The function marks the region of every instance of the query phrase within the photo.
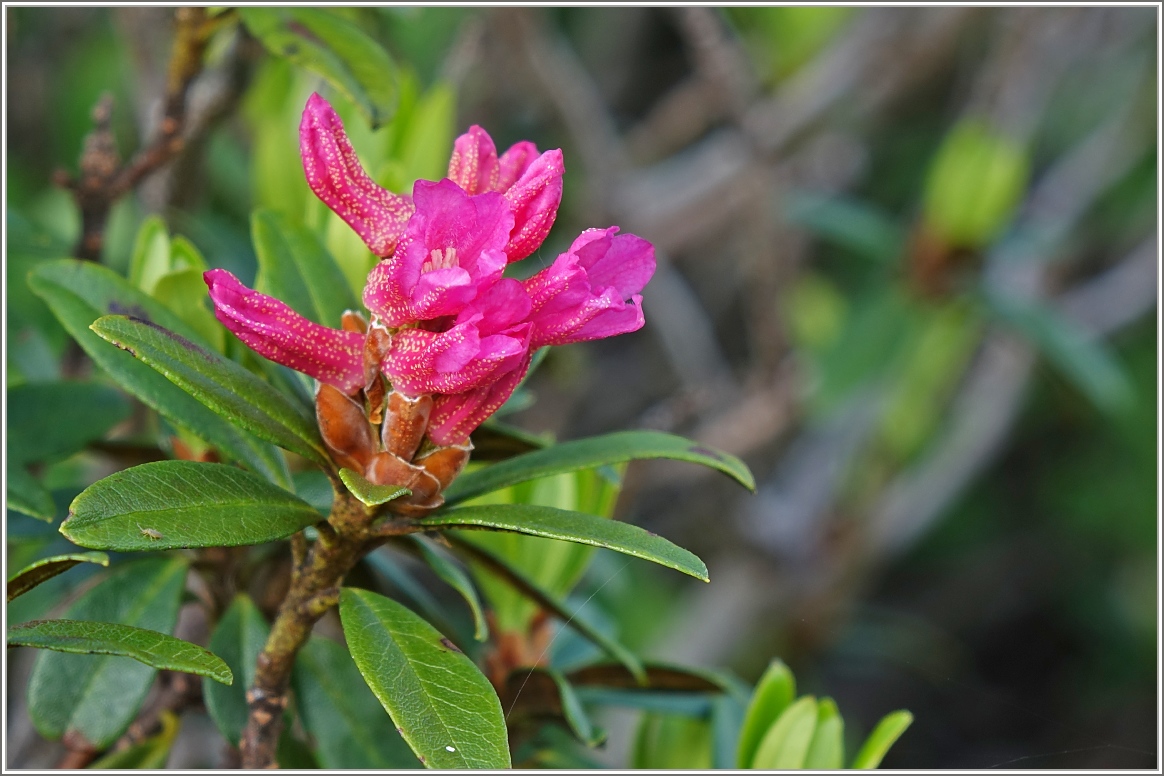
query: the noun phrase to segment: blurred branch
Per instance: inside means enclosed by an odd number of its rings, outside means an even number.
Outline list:
[[[860,114],[872,112],[925,78],[931,77],[956,55],[956,41],[967,25],[982,10],[966,7],[912,9],[884,8],[864,10],[844,35],[839,36],[829,48],[787,82],[771,97],[756,103],[748,110],[744,123],[759,147],[774,157],[843,102],[848,112]]]
[[[72,179],[65,173],[57,174],[57,182],[71,190],[81,212],[82,234],[74,255],[93,262],[100,258],[106,222],[113,203],[178,154],[185,144],[182,134],[185,127],[188,89],[202,68],[203,55],[212,33],[223,21],[223,15],[209,19],[205,8],[178,8],[175,12],[175,36],[168,72],[163,116],[158,135],[149,145],[139,150],[128,163],[122,164],[111,130],[112,98],[106,94],[93,111],[94,128],[86,139],[80,162],[80,176]]]

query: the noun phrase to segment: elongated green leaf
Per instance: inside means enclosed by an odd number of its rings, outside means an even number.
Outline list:
[[[708,581],[706,566],[698,557],[657,535],[636,526],[587,514],[525,504],[508,504],[464,507],[439,513],[420,522],[427,527],[462,528],[510,531],[602,547],[647,560],[672,568],[704,581]]]
[[[754,478],[744,463],[734,456],[708,448],[674,435],[651,431],[625,431],[560,444],[512,458],[462,476],[453,482],[445,492],[446,503],[452,505],[494,490],[525,481],[554,474],[641,459],[663,458],[687,461],[711,467],[731,476],[752,491],[755,487]]]
[[[89,327],[101,337],[127,351],[159,372],[215,412],[259,437],[326,466],[328,461],[314,420],[274,388],[237,364],[177,334],[149,321],[113,314],[99,319]]]
[[[474,664],[432,626],[400,604],[368,591],[346,588],[341,592],[340,613],[347,644],[360,672],[422,763],[431,768],[510,768],[507,731],[500,703],[490,683]]]
[[[650,713],[643,715],[636,737],[632,763],[636,769],[668,770],[675,769],[709,769],[712,763],[712,743],[710,726],[707,720],[667,714]]]
[[[740,701],[747,701],[746,685],[730,675],[719,671],[654,662],[643,666],[643,679],[626,670],[625,666],[607,663],[592,664],[569,672],[567,677],[574,686],[592,686],[633,690],[647,690],[668,692],[703,693],[719,693],[729,695]]]
[[[85,552],[54,556],[37,561],[17,572],[7,580],[7,601],[9,602],[55,576],[80,563],[89,562],[109,566],[109,557],[103,552]]]
[[[740,735],[737,758],[737,768],[750,768],[761,741],[768,730],[795,698],[795,678],[788,668],[780,659],[774,659],[757,684],[756,689],[748,706]]]
[[[489,630],[477,591],[466,572],[453,561],[435,549],[426,541],[418,537],[410,537],[419,549],[423,558],[439,577],[461,594],[471,611],[475,627],[474,638],[479,641],[485,641],[489,635]]]
[[[115,655],[82,655],[45,651],[38,655],[34,664],[28,692],[29,715],[37,730],[47,738],[56,739],[66,734],[77,736],[99,748],[111,745],[133,721],[156,675],[156,668]],[[76,600],[65,613],[66,619],[121,624],[166,634],[172,632],[185,582],[187,567],[183,559],[157,557],[121,564],[110,571],[107,577]]]
[[[162,729],[159,733],[138,744],[123,750],[114,751],[89,765],[88,769],[111,769],[126,770],[131,769],[160,770],[165,768],[170,752],[179,729],[180,723],[178,716],[170,711],[164,711],[160,717]]]
[[[813,696],[805,696],[790,705],[766,732],[749,767],[753,769],[765,769],[778,770],[803,768],[806,757],[813,738],[817,720],[817,702]]]
[[[312,637],[297,657],[293,675],[293,683],[303,724],[316,743],[316,753],[321,767],[329,769],[371,769],[380,770],[422,767],[365,682],[348,651],[335,642],[319,637]]]
[[[711,703],[710,720],[712,735],[712,769],[732,769],[736,768],[737,744],[745,712],[745,706],[738,698],[725,695],[714,698]]]
[[[131,313],[138,317],[150,319],[183,336],[197,336],[183,322],[154,300],[131,286],[122,278],[107,268],[88,262],[69,259],[44,263],[29,276],[29,286],[46,302],[63,325],[94,361],[121,386],[174,424],[202,438],[216,447],[227,457],[241,462],[279,484],[290,484],[284,457],[277,449],[236,428],[155,371],[126,353],[111,347],[88,328],[94,320],[108,313]]]
[[[269,628],[260,611],[246,595],[239,594],[233,601],[221,618],[210,639],[209,648],[222,658],[237,679],[229,685],[203,680],[203,693],[207,711],[221,733],[232,745],[237,745],[249,713],[245,692],[253,683],[257,659],[267,639]]]
[[[491,461],[499,461],[547,447],[550,443],[545,439],[515,427],[490,419],[471,434],[473,447],[472,460],[476,462]]]
[[[128,417],[130,410],[129,402],[115,388],[91,382],[72,381],[45,383],[29,383],[7,389],[8,411],[7,454],[14,462],[25,463],[50,460],[77,452],[91,442],[101,439],[110,429]]]
[[[203,277],[203,270],[192,268],[171,271],[159,278],[152,293],[154,297],[164,304],[197,332],[216,352],[223,352],[225,345],[225,329],[215,317],[209,306],[209,299]]]
[[[185,672],[208,677],[225,684],[234,681],[229,667],[218,657],[204,648],[159,632],[116,623],[69,620],[38,620],[10,627],[8,633],[8,644],[33,647],[71,653],[127,656],[154,668]]]
[[[139,229],[131,256],[128,277],[129,282],[146,293],[151,295],[159,279],[171,270],[171,248],[168,230],[164,221],[157,214],[146,218]]]
[[[822,698],[818,704],[816,728],[804,762],[804,768],[815,770],[838,770],[843,768],[844,755],[843,720],[832,698]]]
[[[528,718],[541,720],[548,717],[555,718],[564,723],[580,741],[592,747],[600,745],[606,739],[606,733],[593,725],[585,711],[582,700],[565,675],[553,668],[534,668],[511,671],[508,675],[502,698],[507,721],[512,727],[517,719]]]
[[[847,248],[857,254],[878,264],[890,264],[901,257],[905,242],[903,230],[886,214],[865,203],[804,192],[791,192],[785,199],[784,215],[791,222],[801,226],[825,239]]]
[[[8,508],[47,522],[53,522],[56,517],[56,508],[51,496],[41,483],[22,466],[9,459],[5,465],[7,477],[6,488],[7,499],[6,504]]]
[[[886,753],[911,724],[913,720],[913,716],[908,710],[899,710],[886,715],[878,724],[857,753],[851,766],[852,769],[876,769],[880,764]]]
[[[1090,336],[1071,320],[1057,313],[1054,309],[1033,300],[1024,300],[1008,294],[994,293],[987,297],[989,305],[997,315],[1032,341],[1099,409],[1109,412],[1118,412],[1127,408],[1132,398],[1131,384],[1126,372],[1112,351],[1100,340]]]
[[[363,503],[368,506],[375,506],[386,503],[400,497],[411,493],[410,489],[394,486],[374,485],[357,472],[345,468],[340,470],[339,476],[352,494]]]
[[[481,531],[472,536],[474,543],[489,550],[552,596],[563,598],[570,594],[588,567],[596,550],[593,546],[510,533]],[[498,490],[474,500],[473,505],[496,504],[531,504],[584,513],[605,518],[611,517],[619,491],[620,477],[609,466],[599,470],[588,469],[545,477]],[[505,584],[484,577],[480,580],[482,593],[489,602],[499,630],[525,633],[537,611],[537,606]]]
[[[395,65],[386,51],[355,24],[335,14],[331,9],[244,7],[237,9],[248,30],[274,55],[285,57],[296,64],[320,75],[361,109],[374,130],[389,119],[395,110],[398,97],[395,81]]]
[[[259,264],[258,289],[287,303],[302,315],[317,323],[334,328],[340,327],[342,314],[347,310],[359,310],[360,306],[339,267],[313,230],[287,219],[275,211],[258,210],[253,213],[251,223],[252,236]]]
[[[320,521],[320,514],[308,503],[250,473],[228,465],[182,461],[162,461],[142,465],[118,472],[91,485],[72,502],[69,516],[60,527],[61,533],[80,546],[101,549],[132,551],[257,544],[283,538]]]
[[[564,603],[529,579],[523,574],[492,553],[473,542],[467,537],[452,535],[450,537],[457,548],[467,554],[484,568],[485,572],[494,575],[557,617],[565,624],[592,642],[625,667],[638,684],[646,684],[647,674],[638,658],[625,647],[593,626],[576,612],[571,612]]]

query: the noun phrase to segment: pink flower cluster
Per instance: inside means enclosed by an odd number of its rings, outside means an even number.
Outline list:
[[[411,197],[394,194],[377,185],[362,169],[335,110],[319,95],[310,96],[300,126],[301,152],[307,180],[314,193],[356,231],[381,261],[370,272],[362,299],[372,317],[368,332],[327,328],[302,318],[282,302],[249,289],[224,269],[204,274],[219,320],[256,352],[354,396],[367,386],[366,354],[371,350],[394,390],[408,397],[433,396],[427,435],[438,445],[464,445],[470,433],[506,401],[528,369],[532,352],[538,348],[602,338],[639,329],[644,323],[640,293],[656,269],[652,244],[615,227],[585,230],[549,267],[523,281],[502,277],[508,264],[531,255],[542,244],[555,219],[562,192],[563,161],[560,149],[539,154],[533,143],[520,142],[499,156],[489,134],[476,125],[456,140],[446,179],[416,182]]]

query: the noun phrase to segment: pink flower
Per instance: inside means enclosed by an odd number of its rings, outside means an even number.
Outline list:
[[[505,355],[478,345],[494,338],[475,339],[457,335],[455,346],[466,348],[458,358],[475,367],[466,371],[470,378],[456,385],[459,390],[429,390],[437,395],[428,428],[429,436],[440,445],[463,444],[470,434],[508,399],[529,368],[532,350],[545,345],[559,345],[602,338],[635,331],[644,325],[640,293],[655,271],[654,246],[635,235],[617,235],[618,227],[587,230],[549,267],[522,283],[506,279],[499,282],[476,306],[470,306],[446,334],[472,324],[481,332],[504,331]],[[415,357],[406,363],[390,355],[383,366],[388,377],[405,391],[438,386],[435,348],[423,366]],[[524,347],[517,356],[512,349],[521,331],[528,331]],[[442,335],[426,334],[434,344]],[[451,339],[447,353],[454,348]]]
[[[300,151],[307,180],[312,191],[347,223],[364,241],[376,256],[391,256],[413,209],[412,204],[407,197],[390,192],[376,184],[361,167],[336,111],[321,97],[314,92],[309,98],[300,123]]]
[[[513,224],[513,215],[502,195],[491,191],[471,197],[449,179],[438,182],[416,181],[413,194],[416,210],[409,220],[395,255],[378,263],[369,274],[364,293],[365,306],[386,325],[394,327],[460,313],[476,296],[499,280],[508,260],[504,252]]]
[[[475,125],[456,140],[448,171],[448,177],[470,195],[493,191],[502,193],[514,214],[515,220],[505,251],[509,261],[516,261],[531,255],[542,243],[552,227],[562,195],[563,158],[560,148],[539,155],[535,145],[527,141],[518,142],[499,158],[493,141],[484,129]]]
[[[641,292],[656,268],[652,244],[615,228],[585,230],[550,266],[523,282],[502,277],[507,264],[529,255],[541,245],[555,219],[562,192],[563,163],[560,149],[539,153],[532,143],[520,141],[499,157],[490,135],[476,125],[456,140],[446,180],[416,182],[411,199],[379,188],[364,172],[334,110],[319,95],[311,95],[301,122],[301,154],[310,187],[383,258],[370,273],[362,298],[373,317],[372,330],[333,330],[304,319],[279,300],[252,291],[223,269],[204,273],[218,319],[256,352],[338,389],[317,392],[320,420],[333,419],[324,436],[335,454],[379,482],[389,455],[397,468],[408,463],[425,431],[438,446],[464,448],[470,434],[508,399],[528,370],[534,349],[602,338],[637,330],[644,325]],[[379,423],[383,386],[373,378],[378,368],[390,380],[395,404],[427,408],[391,436],[409,440],[407,445],[370,442],[371,424]],[[390,409],[382,428],[396,424]],[[370,408],[365,419],[361,388]]]
[[[281,301],[247,288],[231,273],[222,269],[214,269],[203,273],[218,320],[248,346],[265,357],[337,388],[346,394],[353,394],[364,386],[363,355],[365,337],[363,333],[333,329],[315,323],[301,316]]]

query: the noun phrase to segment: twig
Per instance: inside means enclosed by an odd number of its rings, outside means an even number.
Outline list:
[[[221,23],[221,17],[208,18],[205,8],[194,8],[180,8],[175,11],[176,26],[175,37],[168,73],[163,117],[158,135],[152,143],[141,149],[128,163],[122,164],[111,130],[112,99],[108,94],[102,97],[93,112],[94,128],[86,139],[80,162],[80,176],[74,179],[63,173],[56,174],[56,181],[71,190],[81,212],[82,234],[74,255],[93,262],[100,258],[108,216],[114,202],[179,153],[184,147],[183,131],[186,118],[187,94],[190,84],[201,71],[204,52],[212,33]]]

